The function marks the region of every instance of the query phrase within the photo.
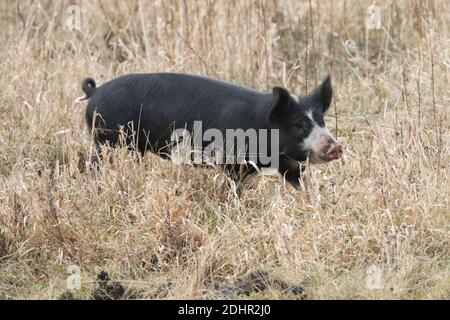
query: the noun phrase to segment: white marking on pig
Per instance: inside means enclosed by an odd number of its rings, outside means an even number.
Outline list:
[[[323,150],[329,143],[331,139],[334,143],[335,141],[334,137],[328,129],[323,127],[320,127],[313,118],[312,110],[308,110],[305,115],[311,120],[313,124],[313,128],[310,134],[303,140],[302,145],[302,149],[306,151],[310,150],[315,155],[323,156],[324,150]]]
[[[292,99],[297,103],[299,103],[299,97],[293,94],[291,94]]]
[[[308,110],[306,113],[306,115],[316,126],[317,124],[313,118],[312,110]]]

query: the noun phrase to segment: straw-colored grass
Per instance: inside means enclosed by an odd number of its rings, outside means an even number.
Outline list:
[[[449,123],[450,85],[450,3],[446,1],[380,1],[382,30],[366,30],[366,10],[372,1],[225,1],[82,1],[81,29],[70,31],[66,26],[68,1],[1,1],[0,8],[0,298],[53,299],[66,291],[67,266],[78,265],[81,271],[81,289],[72,291],[76,298],[88,298],[98,271],[103,270],[141,298],[219,298],[214,285],[228,283],[260,269],[277,279],[306,288],[306,298],[442,299],[450,297],[450,210]],[[94,175],[85,168],[93,146],[84,121],[85,103],[76,104],[82,78],[92,75],[99,84],[127,72],[187,72],[203,74],[264,90],[282,84],[298,95],[310,91],[328,72],[332,74],[335,95],[326,123],[344,146],[344,159],[328,164],[308,167],[303,190],[296,191],[276,176],[258,176],[245,183],[239,196],[218,168],[206,169],[175,165],[150,154],[137,161],[123,149],[110,150],[112,162],[105,161]],[[297,298],[287,292],[276,288],[249,295],[258,298]],[[382,278],[371,285],[371,269]]]

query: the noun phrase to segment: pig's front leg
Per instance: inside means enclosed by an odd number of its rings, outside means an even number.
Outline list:
[[[298,190],[300,186],[299,180],[300,176],[300,170],[298,169],[289,169],[283,172],[282,171],[280,167],[280,174],[283,176],[285,180],[291,184],[294,188]]]
[[[279,172],[287,182],[291,184],[294,188],[298,190],[300,188],[300,184],[299,180],[301,177],[301,173],[303,170],[301,169],[302,165],[299,162],[290,160],[284,158],[280,158]]]

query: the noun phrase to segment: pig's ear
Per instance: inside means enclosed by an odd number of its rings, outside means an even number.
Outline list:
[[[290,94],[286,89],[279,87],[274,87],[273,90],[273,96],[274,98],[271,110],[269,114],[269,118],[268,118],[270,123],[279,123],[283,116],[284,116],[290,100]]]
[[[325,113],[328,109],[331,103],[332,97],[332,92],[331,77],[329,74],[316,89],[314,89],[310,96],[314,101],[316,105],[320,107],[322,112]]]

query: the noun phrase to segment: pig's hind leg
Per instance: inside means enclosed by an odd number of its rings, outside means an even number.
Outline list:
[[[87,166],[91,171],[94,170],[98,170],[100,165],[101,157],[101,150],[100,145],[96,136],[94,134],[94,139],[95,151],[91,153],[89,160],[89,162],[87,162]]]

